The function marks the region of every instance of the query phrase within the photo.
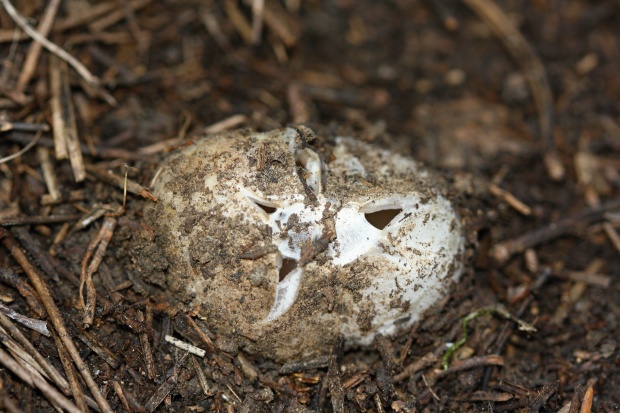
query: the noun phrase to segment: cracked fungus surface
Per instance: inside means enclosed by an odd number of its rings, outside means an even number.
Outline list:
[[[323,145],[320,151],[306,142],[294,128],[262,133],[241,130],[208,136],[165,159],[153,189],[160,202],[145,209],[145,220],[153,228],[154,244],[135,252],[137,263],[147,280],[164,287],[172,300],[198,310],[214,333],[248,351],[279,360],[291,360],[325,354],[343,336],[347,345],[368,345],[378,333],[389,335],[416,322],[427,308],[444,296],[452,281],[462,273],[464,244],[459,218],[448,200],[439,178],[410,159],[344,136]]]

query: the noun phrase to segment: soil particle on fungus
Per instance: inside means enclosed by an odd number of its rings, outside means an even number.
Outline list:
[[[144,247],[136,248],[134,256],[144,279],[164,288],[173,301],[198,309],[215,333],[230,339],[249,352],[284,360],[323,355],[343,336],[347,345],[369,345],[377,333],[391,334],[419,320],[423,312],[442,297],[462,272],[465,243],[459,216],[446,196],[446,185],[439,176],[410,159],[351,138],[338,137],[324,144],[320,152],[302,139],[298,130],[290,128],[260,134],[244,130],[205,137],[164,160],[153,189],[160,202],[144,211],[146,225],[153,228],[157,248],[164,258],[154,261],[154,251]],[[328,288],[333,298],[328,299],[324,290]]]

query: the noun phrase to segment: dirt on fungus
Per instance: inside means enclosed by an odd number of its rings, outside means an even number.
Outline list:
[[[102,81],[103,88],[89,87],[77,73],[43,51],[37,59],[26,59],[34,44],[0,7],[0,47],[4,61],[0,73],[0,159],[21,150],[42,130],[36,148],[0,165],[0,303],[31,319],[47,319],[24,268],[8,251],[11,237],[44,279],[78,352],[112,411],[368,412],[501,411],[506,412],[619,411],[620,258],[617,245],[620,153],[619,8],[617,0],[507,1],[496,4],[527,41],[548,75],[554,113],[552,142],[565,171],[560,180],[551,179],[543,160],[550,141],[539,134],[540,115],[526,75],[530,62],[509,52],[493,30],[465,2],[375,1],[266,1],[262,13],[247,1],[70,1],[49,15],[53,25],[46,37],[69,52]],[[467,276],[424,320],[395,338],[377,338],[370,348],[345,350],[337,343],[328,356],[284,364],[245,353],[235,341],[212,332],[196,310],[156,293],[132,264],[132,252],[139,248],[151,282],[165,286],[169,262],[154,248],[155,234],[144,221],[143,196],[157,170],[151,168],[189,137],[241,127],[265,131],[291,124],[307,124],[321,136],[351,136],[400,151],[446,172],[463,198],[457,205],[472,210],[467,232],[478,247]],[[0,411],[56,412],[48,398],[2,364],[0,368]],[[89,243],[106,234],[101,215],[118,222],[92,278],[97,300],[92,325],[84,330],[78,287]],[[520,332],[513,321],[486,315],[468,322],[466,343],[451,357],[448,371],[441,366],[447,345],[462,338],[462,320],[473,311],[498,304],[537,328],[537,333]],[[68,380],[72,375],[57,341],[20,324],[27,341]],[[38,26],[55,2],[13,1],[28,23]],[[69,160],[54,158],[54,134],[43,125],[80,139]],[[77,405],[82,394],[91,405],[92,395],[79,377],[74,394],[51,376],[51,385]],[[202,358],[165,341],[170,335],[207,351]],[[76,183],[77,153],[87,167],[86,180]],[[130,181],[126,210],[121,210],[125,171]],[[508,252],[506,260],[496,261],[499,246]],[[189,216],[184,225],[187,232],[197,223]],[[253,277],[252,284],[265,289],[264,279]],[[265,186],[277,171],[264,174]],[[208,266],[207,255],[194,254]],[[251,29],[260,20],[262,31]]]
[[[296,130],[290,128],[259,134],[242,129],[205,137],[169,156],[158,168],[152,190],[159,202],[144,202],[144,224],[153,230],[136,242],[137,249],[128,240],[136,270],[147,283],[159,284],[170,300],[196,312],[216,335],[225,337],[245,351],[286,362],[328,355],[331,348],[343,339],[347,346],[371,341],[377,331],[404,330],[448,290],[453,279],[463,271],[463,239],[460,218],[443,196],[449,191],[445,179],[397,153],[389,154],[356,140],[321,135],[311,147],[305,141],[305,134],[314,135],[308,128]],[[153,258],[152,243],[168,262],[165,268]],[[363,219],[358,223],[346,224],[350,208]],[[356,237],[379,237],[371,245],[349,237],[352,230]],[[379,210],[390,217],[380,226]],[[376,212],[368,214],[356,211],[361,208]]]

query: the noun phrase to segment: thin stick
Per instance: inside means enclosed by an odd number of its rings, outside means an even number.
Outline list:
[[[89,246],[86,254],[82,263],[82,275],[80,289],[80,300],[85,312],[83,322],[84,328],[88,328],[92,323],[94,319],[94,313],[96,305],[96,289],[92,279],[93,274],[97,271],[101,263],[110,240],[113,234],[117,224],[117,220],[112,217],[106,217],[99,233],[93,242]],[[86,303],[84,303],[82,294],[84,284],[86,287]],[[86,267],[96,245],[97,249],[90,264]]]
[[[14,324],[4,316],[0,314],[0,325],[8,332],[10,336],[26,350],[40,366],[41,368],[56,385],[62,390],[65,395],[71,394],[69,384],[56,368],[49,362],[47,358],[42,356],[41,354]],[[99,410],[97,404],[93,399],[86,397],[86,403],[98,411]],[[62,348],[62,346],[57,346],[58,350]],[[76,401],[80,400],[76,396]]]
[[[95,175],[99,179],[106,183],[111,184],[124,189],[131,193],[142,196],[142,197],[152,201],[157,201],[157,198],[146,189],[137,183],[131,180],[126,180],[122,177],[93,165],[87,165],[85,170]]]
[[[72,221],[80,219],[82,215],[76,214],[70,215],[59,215],[37,216],[16,217],[3,219],[0,220],[0,226],[18,226],[29,225],[48,224],[63,223],[68,221]]]
[[[48,70],[49,76],[49,87],[51,96],[50,101],[50,106],[52,118],[52,126],[54,146],[56,159],[66,159],[68,155],[65,133],[62,100],[62,77],[60,65],[55,62],[54,59],[51,59],[50,66]]]
[[[72,100],[67,66],[65,62],[53,57],[50,61],[50,87],[52,94],[51,104],[53,113],[53,129],[56,154],[58,159],[69,157],[72,168],[76,181],[80,182],[85,179],[85,171],[82,153],[77,131],[76,119],[75,112]]]
[[[32,148],[35,144],[36,145],[39,140],[41,136],[41,131],[38,131],[34,139],[27,144],[24,148],[15,153],[0,159],[0,164],[1,164],[5,163],[22,155]]]
[[[1,303],[0,304],[0,320],[1,322],[4,317],[9,317],[15,320],[25,326],[46,336],[50,337],[50,332],[45,321],[30,318],[18,313],[10,308]],[[0,326],[2,323],[0,322]]]
[[[60,21],[54,26],[53,33],[59,33],[76,28],[92,21],[107,13],[113,12],[114,10],[118,9],[118,2],[114,0],[103,3],[99,2],[91,4],[87,9],[75,14],[70,17]],[[144,0],[135,0],[130,3],[129,7],[133,10],[135,10],[147,4]]]
[[[53,338],[57,348],[58,354],[65,372],[65,374],[68,380],[69,389],[75,400],[77,405],[83,408],[85,401],[85,396],[76,374],[75,369],[71,361],[71,358],[65,347],[62,343],[58,334],[54,331]]]
[[[503,200],[508,204],[514,209],[520,213],[527,216],[531,215],[532,211],[530,207],[521,201],[509,192],[506,190],[493,183],[488,183],[487,187],[492,194]]]
[[[22,93],[30,81],[37,67],[37,63],[43,46],[38,42],[34,42],[30,47],[17,82],[15,89],[20,93]],[[52,28],[60,3],[60,0],[50,0],[37,29],[42,36],[47,36]]]
[[[260,43],[261,35],[263,23],[265,4],[265,0],[252,0],[252,19],[253,17],[252,26],[252,44],[257,45]]]
[[[27,274],[33,286],[37,292],[47,312],[54,327],[83,378],[91,393],[104,413],[112,413],[112,410],[106,399],[103,397],[86,364],[82,359],[66,328],[60,312],[54,302],[47,286],[39,274],[37,269],[31,264],[26,256],[20,248],[18,243],[6,229],[0,227],[0,238],[3,244],[15,259],[22,267]]]
[[[152,349],[149,340],[149,335],[147,332],[139,333],[139,338],[141,343],[143,355],[145,362],[147,374],[151,380],[155,380],[157,375],[156,374],[155,366]],[[151,330],[153,321],[153,312],[151,304],[147,301],[145,308],[146,315],[144,318],[147,329]],[[142,313],[138,312],[138,316],[142,317]]]
[[[32,387],[38,388],[48,400],[54,404],[72,413],[81,413],[81,410],[74,404],[42,378],[39,376],[31,373],[24,368],[7,353],[4,350],[0,349],[0,363]]]
[[[8,268],[0,268],[0,282],[15,288],[26,301],[28,305],[38,318],[46,318],[46,313],[39,301],[33,288],[20,277]],[[44,329],[47,330],[47,323]],[[5,311],[6,316],[8,315]]]
[[[113,10],[107,15],[89,24],[89,30],[96,33],[103,31],[108,27],[127,17],[126,10],[118,8],[118,2],[117,4],[117,8]],[[133,12],[148,5],[153,0],[137,0],[127,5],[126,8]]]
[[[10,320],[10,319],[0,312],[0,324],[12,338],[24,348],[33,358],[40,365],[42,369],[49,377],[57,385],[65,392],[68,391],[68,384],[59,372],[48,362],[46,358],[41,355],[32,344],[14,324]]]
[[[48,190],[50,197],[52,203],[58,202],[62,197],[62,195],[58,187],[58,183],[56,174],[53,166],[50,159],[49,152],[48,148],[42,147],[37,147],[37,153],[43,174],[44,180]]]
[[[63,49],[50,41],[39,32],[28,24],[25,19],[14,7],[9,0],[0,0],[6,11],[19,27],[35,41],[39,43],[50,52],[66,62],[73,67],[80,76],[90,85],[94,87],[99,87],[100,83],[99,79],[95,76],[81,63]]]
[[[608,237],[617,251],[620,253],[620,237],[615,229],[611,223],[607,222],[603,223],[603,228]]]
[[[541,243],[549,241],[563,235],[583,231],[585,227],[597,221],[604,219],[606,213],[613,210],[620,208],[620,198],[604,204],[598,207],[585,209],[576,215],[570,216],[557,222],[531,232],[522,235],[516,238],[502,242],[494,246],[490,253],[497,263],[504,264],[512,255],[523,252],[528,248],[533,247]]]
[[[252,29],[250,25],[243,14],[238,8],[236,0],[225,0],[224,8],[229,20],[242,38],[246,44],[251,45],[253,40],[252,35]]]
[[[222,120],[204,128],[203,132],[209,134],[214,134],[222,131],[231,129],[236,127],[245,122],[249,119],[246,115],[240,114],[236,114],[238,115],[233,115],[228,118]]]

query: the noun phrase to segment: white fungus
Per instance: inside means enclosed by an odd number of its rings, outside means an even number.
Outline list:
[[[390,334],[413,325],[429,307],[446,294],[451,282],[462,273],[464,244],[460,220],[446,194],[442,180],[407,157],[343,136],[312,146],[293,128],[263,133],[236,131],[206,137],[165,159],[153,190],[160,202],[144,212],[155,236],[156,248],[138,248],[135,254],[139,268],[147,279],[166,288],[171,297],[190,308],[197,308],[213,332],[255,353],[281,360],[323,355],[343,336],[347,345],[369,345],[377,334]]]

